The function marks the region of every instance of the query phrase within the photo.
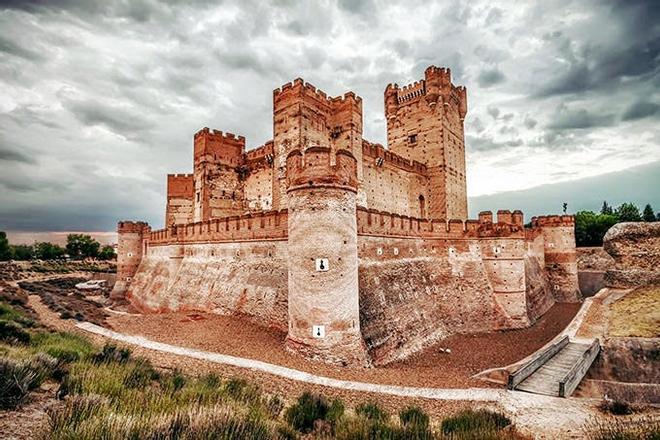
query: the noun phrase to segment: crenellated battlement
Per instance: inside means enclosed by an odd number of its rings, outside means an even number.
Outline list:
[[[291,191],[296,189],[322,186],[336,186],[357,191],[357,161],[351,152],[344,150],[339,150],[334,153],[329,147],[315,146],[307,148],[303,153],[300,149],[293,149],[287,157],[287,191]]]
[[[117,231],[119,234],[124,233],[134,233],[145,234],[150,233],[151,229],[148,223],[140,221],[118,221]]]
[[[575,223],[575,218],[571,215],[548,215],[544,216],[532,217],[531,222],[533,228],[540,227],[573,227]]]
[[[230,133],[205,127],[194,135],[194,163],[197,164],[203,162],[215,162],[231,166],[236,166],[241,165],[245,151],[245,137]]]
[[[384,148],[381,144],[373,143],[363,140],[362,143],[362,148],[363,158],[380,159],[385,163],[389,164],[403,170],[420,174],[426,176],[427,172],[427,166],[419,162],[410,159],[404,158]]]
[[[492,223],[492,212],[481,212],[478,220],[444,219],[423,219],[358,207],[357,213],[358,235],[365,235],[396,237],[403,237],[433,239],[465,239],[488,238],[510,238],[525,239],[525,233],[521,217],[515,216],[509,211],[499,211],[498,222]]]
[[[358,96],[352,91],[345,92],[342,96],[332,97],[328,95],[320,89],[298,77],[292,82],[290,82],[273,91],[273,101],[276,108],[286,101],[294,102],[299,99],[307,98],[321,105],[329,107],[333,107],[347,103],[353,103],[357,104],[362,102],[362,98]]]
[[[204,243],[261,240],[281,240],[287,238],[287,210],[259,212],[237,216],[232,216],[181,225],[174,225],[168,228],[149,232],[149,246],[157,246],[171,244]]]
[[[245,144],[245,140],[244,136],[236,135],[230,132],[225,132],[216,129],[212,129],[205,127],[200,130],[194,134],[194,139],[197,139],[201,137],[204,137],[208,139],[227,141],[234,141]]]
[[[406,106],[418,101],[423,97],[430,107],[434,107],[440,100],[445,105],[455,105],[459,112],[460,118],[464,118],[467,111],[467,94],[465,86],[455,86],[451,81],[451,70],[448,68],[441,68],[434,66],[429,66],[425,71],[425,78],[402,87],[397,84],[389,84],[385,90],[385,109],[387,118],[394,118],[399,107]]]

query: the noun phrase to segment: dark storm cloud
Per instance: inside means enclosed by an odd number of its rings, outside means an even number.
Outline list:
[[[622,116],[623,121],[627,121],[636,120],[656,115],[660,109],[660,105],[651,102],[645,101],[639,101],[630,105],[625,111]]]
[[[660,4],[656,1],[629,1],[623,0],[613,2],[603,12],[603,19],[612,20],[614,28],[607,31],[614,33],[618,37],[604,42],[596,39],[599,34],[587,35],[581,40],[569,37],[558,30],[546,36],[549,46],[556,47],[565,64],[558,66],[557,74],[534,94],[540,97],[577,93],[604,88],[610,89],[623,85],[632,78],[650,79],[659,73],[660,43]],[[591,21],[591,27],[597,27],[600,18],[596,16]]]

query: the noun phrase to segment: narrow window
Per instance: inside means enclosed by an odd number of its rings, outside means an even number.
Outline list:
[[[426,218],[426,212],[425,199],[423,195],[420,195],[419,198],[420,218]]]
[[[417,135],[415,134],[413,134],[408,136],[408,142],[411,144],[416,144],[417,140]]]

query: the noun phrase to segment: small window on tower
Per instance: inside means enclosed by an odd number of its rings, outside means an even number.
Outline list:
[[[417,142],[417,135],[415,134],[413,134],[408,136],[408,140],[409,144],[416,144]]]

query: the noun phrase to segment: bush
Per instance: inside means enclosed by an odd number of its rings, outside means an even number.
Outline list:
[[[237,378],[230,378],[224,386],[224,390],[228,395],[234,399],[242,402],[255,404],[261,402],[261,392],[258,386],[248,383],[246,380]]]
[[[306,392],[298,398],[296,403],[287,409],[285,413],[285,418],[290,425],[299,431],[307,433],[313,431],[316,420],[334,423],[343,415],[344,407],[342,402],[338,400],[333,401],[331,405],[323,396]]]
[[[358,405],[356,408],[356,413],[361,416],[369,420],[381,423],[387,422],[391,416],[376,403],[372,402],[368,402]]]
[[[402,410],[399,414],[399,418],[402,424],[405,428],[409,428],[418,430],[421,429],[427,429],[429,424],[429,416],[420,408],[416,406],[411,406]]]
[[[121,364],[128,362],[131,354],[131,350],[127,348],[119,348],[114,344],[110,343],[106,343],[103,347],[101,351],[95,354],[92,358],[95,363],[100,363],[117,362]]]
[[[626,402],[621,400],[616,400],[606,399],[598,406],[603,411],[615,415],[628,415],[634,412],[633,408],[630,404]]]
[[[17,322],[0,319],[0,340],[8,343],[15,344],[26,344],[30,343],[31,339],[30,333],[29,333],[19,324]]]
[[[159,379],[160,377],[159,373],[154,369],[150,361],[139,357],[132,365],[129,373],[124,380],[124,385],[129,388],[143,389],[153,381]]]
[[[444,434],[471,433],[485,433],[499,430],[510,425],[512,421],[507,417],[499,412],[495,412],[488,410],[481,409],[479,410],[465,410],[452,417],[446,419],[442,421],[441,429]]]
[[[39,386],[48,374],[48,370],[37,360],[19,362],[6,358],[0,358],[0,408],[5,409],[15,408],[25,400],[31,390]]]

